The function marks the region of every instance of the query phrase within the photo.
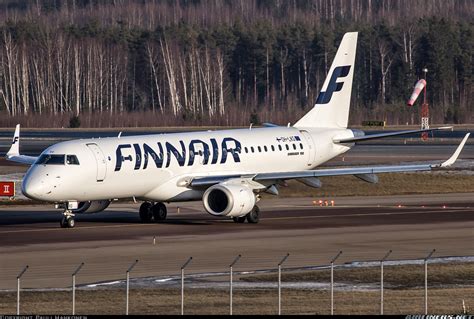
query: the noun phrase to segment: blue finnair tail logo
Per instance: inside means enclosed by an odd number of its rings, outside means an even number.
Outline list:
[[[343,86],[344,82],[336,82],[338,78],[346,77],[349,73],[351,66],[347,65],[348,66],[339,66],[335,68],[332,74],[327,88],[325,92],[321,91],[317,99],[316,104],[325,104],[329,103],[332,97],[333,93],[341,90]]]

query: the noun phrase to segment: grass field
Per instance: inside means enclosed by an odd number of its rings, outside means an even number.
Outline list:
[[[463,301],[468,310],[474,308],[474,289],[473,285],[474,263],[453,263],[449,264],[429,264],[429,313],[442,314],[458,314],[463,312]],[[408,265],[404,266],[385,266],[384,271],[385,277],[384,302],[384,314],[417,314],[424,313],[424,280],[423,265]],[[334,273],[335,283],[374,284],[373,290],[363,291],[357,289],[335,290],[334,294],[335,314],[378,314],[380,310],[380,293],[377,285],[380,279],[379,266],[359,269],[336,269]],[[245,281],[272,281],[275,285],[274,289],[234,288],[233,314],[276,314],[278,310],[278,293],[276,288],[276,274],[243,277],[239,279]],[[180,314],[181,304],[180,288],[149,288],[135,289],[132,284],[130,292],[130,314]],[[282,287],[282,314],[330,314],[330,291],[326,289],[300,289]],[[125,289],[99,289],[97,290],[76,290],[76,314],[125,314]],[[72,305],[72,295],[70,291],[50,292],[39,291],[35,292],[22,292],[21,314],[62,314],[71,313]],[[185,314],[229,314],[229,289],[210,289],[185,288]],[[327,269],[323,270],[293,273],[283,272],[282,282],[311,281],[327,283],[331,272]],[[11,314],[16,312],[16,292],[0,293],[0,314]]]

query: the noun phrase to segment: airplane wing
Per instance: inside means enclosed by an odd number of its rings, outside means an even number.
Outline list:
[[[350,138],[342,138],[340,139],[336,137],[333,141],[335,143],[341,144],[342,143],[351,143],[369,140],[388,137],[394,136],[398,136],[424,132],[442,130],[452,129],[452,125],[451,127],[447,126],[449,127],[443,127],[427,129],[401,131],[384,133],[366,135],[362,136],[358,136]]]
[[[37,159],[37,157],[22,155],[19,154],[20,132],[20,124],[17,124],[12,142],[11,148],[10,149],[6,155],[6,159],[10,161],[11,161],[24,164],[33,164]]]
[[[321,169],[302,171],[285,172],[265,173],[261,173],[250,175],[225,175],[193,178],[187,186],[196,187],[210,186],[230,179],[241,178],[250,179],[257,182],[262,181],[274,181],[315,177],[350,175],[357,175],[362,176],[366,175],[370,176],[374,174],[381,173],[406,172],[425,171],[429,171],[440,168],[448,167],[455,163],[466,142],[469,137],[470,133],[467,133],[451,157],[442,163],[434,164],[402,165],[386,166],[378,166],[356,167],[347,168]]]

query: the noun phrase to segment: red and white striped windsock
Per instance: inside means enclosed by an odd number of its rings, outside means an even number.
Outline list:
[[[410,98],[407,103],[408,106],[413,106],[413,105],[421,92],[426,85],[426,81],[424,79],[420,79],[416,84],[412,94]]]

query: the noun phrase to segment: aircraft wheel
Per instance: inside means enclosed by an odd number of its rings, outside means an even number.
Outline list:
[[[139,214],[141,221],[145,223],[149,223],[151,220],[153,216],[151,208],[152,208],[152,204],[148,202],[143,202],[145,203],[142,203],[139,209]]]
[[[167,215],[167,210],[166,206],[162,203],[158,203],[154,205],[153,205],[151,209],[152,211],[153,217],[155,221],[161,221],[166,219]]]
[[[249,224],[250,223],[255,224],[259,222],[259,215],[260,211],[258,206],[254,206],[254,207],[251,212],[246,215],[246,218]]]
[[[73,217],[68,217],[70,218],[66,218],[67,228],[74,228],[75,224],[75,221]]]
[[[240,217],[234,217],[232,218],[235,223],[244,223],[246,219],[246,216],[242,216]]]

